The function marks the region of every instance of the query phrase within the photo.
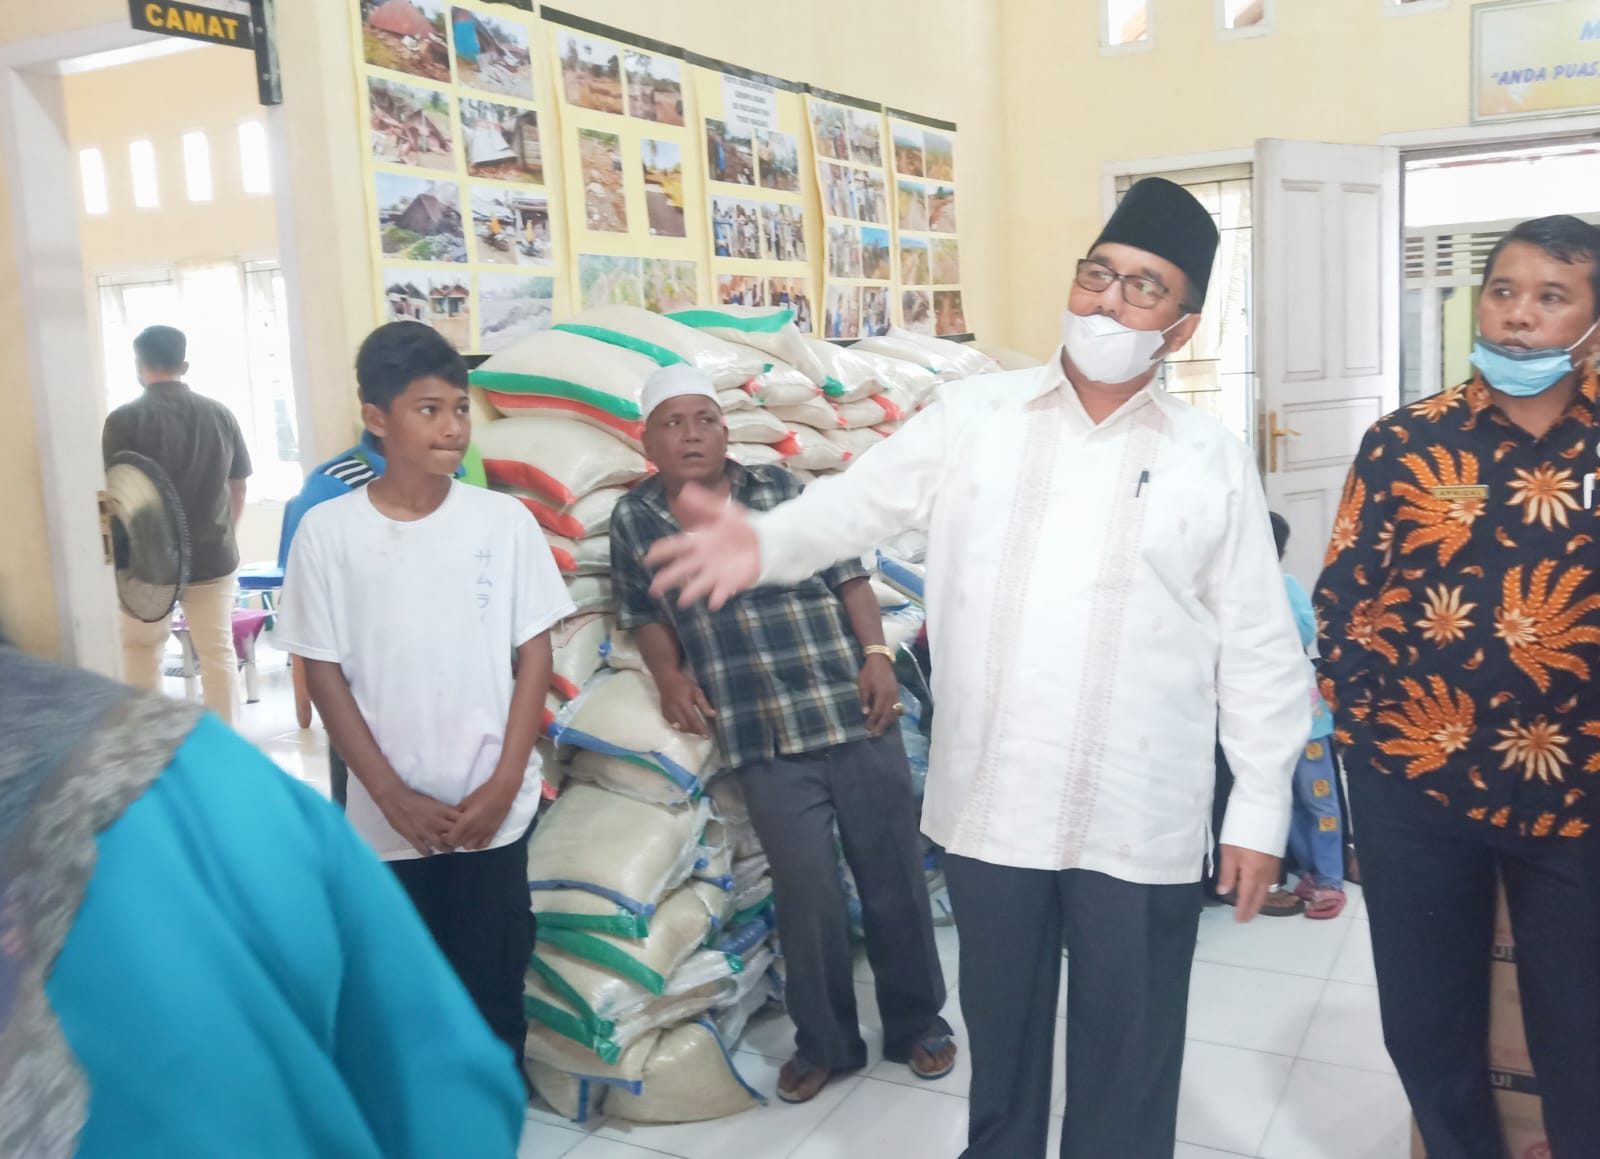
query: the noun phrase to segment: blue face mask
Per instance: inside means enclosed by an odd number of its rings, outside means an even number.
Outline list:
[[[1549,389],[1574,371],[1571,351],[1588,339],[1600,323],[1599,319],[1573,346],[1562,348],[1553,347],[1528,350],[1511,348],[1479,338],[1475,344],[1469,360],[1480,370],[1493,388],[1509,396],[1523,398],[1536,396]]]

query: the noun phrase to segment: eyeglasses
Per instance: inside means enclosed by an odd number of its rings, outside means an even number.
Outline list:
[[[1171,293],[1170,289],[1160,282],[1140,274],[1119,274],[1098,261],[1084,258],[1078,262],[1075,277],[1076,284],[1084,290],[1094,293],[1104,293],[1120,281],[1124,299],[1130,306],[1147,309],[1155,307]]]

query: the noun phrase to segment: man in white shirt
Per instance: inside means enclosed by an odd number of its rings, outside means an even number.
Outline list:
[[[1076,273],[1061,349],[1044,368],[949,384],[935,403],[844,474],[759,517],[698,494],[698,531],[656,545],[657,589],[715,606],[753,584],[790,582],[915,527],[927,527],[929,627],[938,710],[922,825],[940,846],[961,939],[960,992],[973,1058],[968,1159],[1042,1155],[1046,1146],[1055,1007],[1063,939],[1070,956],[1064,1159],[1171,1159],[1191,968],[1208,842],[1216,735],[1237,777],[1221,835],[1221,891],[1238,890],[1237,919],[1249,921],[1276,880],[1289,825],[1293,767],[1309,728],[1308,677],[1281,578],[1261,483],[1250,451],[1213,419],[1166,395],[1154,382],[1161,358],[1185,345],[1197,327],[1218,237],[1208,213],[1180,186],[1150,178],[1133,187]]]

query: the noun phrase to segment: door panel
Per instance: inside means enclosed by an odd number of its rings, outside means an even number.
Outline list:
[[[1292,535],[1285,564],[1308,587],[1317,578],[1347,471],[1367,427],[1398,405],[1400,368],[1398,335],[1400,230],[1398,164],[1394,149],[1266,139],[1258,143],[1255,172],[1257,312],[1257,364],[1262,411],[1268,422],[1263,434],[1268,502],[1291,522]]]

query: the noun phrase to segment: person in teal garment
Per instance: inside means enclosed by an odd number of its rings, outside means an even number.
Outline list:
[[[1300,875],[1294,893],[1306,903],[1304,917],[1323,920],[1337,917],[1345,907],[1343,823],[1337,781],[1339,773],[1332,754],[1333,718],[1313,679],[1312,686],[1313,714],[1311,731],[1294,773],[1294,791],[1289,853]],[[1286,572],[1283,578],[1303,648],[1309,649],[1317,638],[1317,623],[1312,603],[1302,583]],[[1271,518],[1280,561],[1285,553],[1290,531],[1286,518],[1274,512]]]
[[[0,643],[0,922],[0,1155],[47,1159],[283,1159],[290,1156],[409,1159],[450,1155],[512,1159],[525,1121],[524,1093],[513,1070],[399,886],[335,809],[207,713],[28,656]]]

